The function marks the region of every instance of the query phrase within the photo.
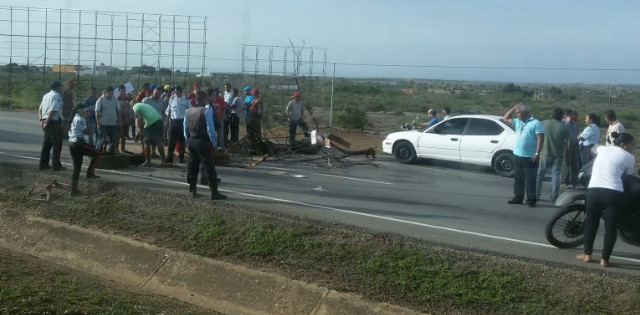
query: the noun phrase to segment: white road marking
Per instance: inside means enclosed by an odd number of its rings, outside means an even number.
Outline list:
[[[516,243],[548,248],[556,248],[548,244],[528,241],[512,238],[464,230],[429,224],[401,219],[390,217],[359,212],[342,209],[334,207],[315,204],[279,198],[260,195],[225,189],[220,189],[220,191],[259,199],[263,199],[285,203],[313,208],[333,211],[352,215],[361,216],[393,222],[417,226],[438,230],[442,230],[461,234],[470,235],[491,239],[499,240]],[[136,174],[113,170],[101,170],[99,171],[129,176],[133,177],[183,185],[188,185],[188,183]],[[36,160],[40,159],[32,157],[0,152],[0,154],[15,157]],[[628,258],[626,257],[612,256],[613,258],[623,260],[640,263],[640,259]],[[201,188],[208,188],[208,186],[198,185]],[[63,163],[69,165],[68,163]]]
[[[0,115],[0,119],[4,119],[12,121],[20,121],[29,122],[33,124],[34,125],[39,125],[37,113],[34,115],[34,119],[28,119],[11,117],[3,116]]]
[[[495,175],[491,174],[486,174],[467,172],[455,170],[450,168],[446,169],[423,166],[418,169],[423,169],[445,173],[456,173],[466,175],[481,176],[483,177],[500,178],[512,180],[509,178],[503,177],[496,174]],[[406,164],[387,162],[381,162],[379,161],[375,163],[388,165],[392,166],[407,167],[417,167]],[[483,167],[483,165],[469,164],[474,166]],[[460,164],[466,164],[461,162],[460,162]],[[455,161],[451,163],[456,163]],[[485,166],[488,167],[490,166]]]
[[[307,173],[320,176],[331,177],[350,180],[364,182],[380,184],[387,185],[395,185],[393,184],[395,183],[372,180],[357,178],[345,176],[326,174],[318,173],[309,171],[301,170],[296,170],[296,172],[300,172]],[[285,171],[289,171],[289,169],[267,166],[262,165],[261,168],[280,170]]]

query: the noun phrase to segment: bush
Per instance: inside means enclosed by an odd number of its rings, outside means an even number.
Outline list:
[[[363,129],[368,123],[367,117],[365,112],[360,109],[353,107],[347,107],[345,110],[339,113],[335,120],[336,125],[348,129]]]

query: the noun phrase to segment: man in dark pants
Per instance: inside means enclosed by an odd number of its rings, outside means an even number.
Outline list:
[[[304,104],[300,101],[300,92],[294,92],[292,96],[292,101],[289,102],[286,109],[287,116],[289,123],[289,140],[290,146],[294,147],[294,142],[296,137],[297,127],[300,126],[304,133],[304,137],[309,137],[309,129],[304,119]]]
[[[188,109],[185,114],[184,123],[184,135],[188,145],[190,156],[190,160],[188,164],[188,171],[187,180],[189,184],[189,190],[193,197],[197,197],[197,178],[200,166],[200,162],[204,164],[204,170],[208,179],[208,184],[211,191],[211,200],[219,200],[228,198],[218,192],[218,188],[217,175],[215,171],[215,166],[212,157],[212,152],[217,142],[216,135],[214,111],[212,107],[206,108],[204,106],[207,102],[207,95],[203,92],[197,92],[197,99],[195,107]]]
[[[74,102],[75,98],[74,99],[73,91],[76,85],[76,80],[69,80],[67,83],[68,88],[62,93],[62,108],[63,120],[62,129],[63,137],[66,137],[68,133],[72,119],[73,119],[72,110],[74,106]]]
[[[523,204],[526,188],[526,204],[530,207],[535,207],[536,203],[536,182],[539,158],[540,153],[543,147],[544,139],[544,129],[542,123],[533,117],[525,104],[519,103],[503,115],[503,120],[514,127],[516,133],[515,148],[514,146],[515,164],[514,197],[507,202],[510,204]],[[512,118],[514,111],[517,118]]]
[[[90,134],[90,128],[88,128],[86,122],[87,114],[84,110],[80,110],[82,104],[80,104],[73,109],[72,114],[74,117],[71,124],[69,132],[69,148],[73,163],[73,170],[71,184],[71,196],[76,196],[80,194],[78,190],[79,177],[81,170],[84,155],[91,157],[91,160],[86,175],[86,179],[95,179],[100,177],[95,174],[95,169],[99,162],[101,157],[101,153],[91,145],[85,142],[84,136]]]
[[[169,144],[166,163],[171,164],[173,163],[173,158],[176,145],[179,145],[179,162],[183,164],[185,152],[184,123],[184,118],[186,110],[191,107],[189,99],[183,95],[183,88],[180,86],[175,86],[175,94],[170,97],[168,106],[165,113],[169,121],[167,125],[169,126]]]
[[[577,112],[568,108],[564,114],[564,123],[569,127],[569,140],[566,145],[565,152],[565,158],[562,169],[562,181],[565,187],[575,188],[578,184],[578,179],[580,159],[579,147],[577,138],[578,134],[578,127],[576,122],[577,118]]]
[[[248,139],[250,140],[251,148],[260,151],[257,146],[261,145],[262,140],[261,133],[261,121],[263,114],[263,100],[261,96],[258,88],[254,88],[251,90],[251,94],[253,97],[249,105],[246,122]]]
[[[50,169],[49,162],[50,156],[51,158],[54,171],[65,170],[60,161],[60,157],[62,146],[62,103],[61,90],[62,84],[58,81],[54,81],[51,85],[51,91],[44,95],[38,111],[39,120],[44,133],[44,140],[41,152],[39,167],[40,170]],[[51,150],[54,153],[51,156]]]

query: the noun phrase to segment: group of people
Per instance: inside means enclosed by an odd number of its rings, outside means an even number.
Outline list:
[[[592,175],[588,185],[586,203],[587,214],[584,223],[585,252],[576,257],[581,260],[587,262],[591,261],[594,241],[601,217],[605,212],[605,228],[604,245],[600,262],[603,267],[609,266],[609,259],[617,237],[617,220],[624,207],[624,199],[623,176],[633,174],[635,165],[634,148],[634,137],[624,131],[624,126],[617,119],[616,113],[609,109],[603,113],[608,126],[605,145],[599,146],[600,137],[599,116],[592,112],[585,116],[585,128],[578,136],[577,120],[578,112],[570,110],[553,109],[552,118],[541,122],[533,116],[525,104],[518,104],[504,114],[503,120],[513,126],[516,132],[516,139],[514,151],[515,160],[514,196],[508,204],[525,204],[533,208],[541,196],[542,181],[548,169],[551,169],[551,185],[550,200],[555,201],[558,196],[562,168],[565,168],[563,179],[565,184],[575,188],[577,184],[579,168],[594,159]]]
[[[202,178],[201,183],[208,184],[212,192],[212,199],[224,199],[224,195],[218,193],[217,184],[219,180],[216,175],[213,155],[217,148],[224,148],[239,142],[240,117],[244,116],[247,136],[252,146],[262,142],[261,123],[264,112],[264,101],[258,88],[247,86],[243,88],[244,97],[240,96],[239,89],[233,88],[230,83],[225,83],[223,92],[213,86],[202,90],[197,82],[193,84],[191,92],[187,95],[181,86],[160,85],[145,83],[133,98],[122,84],[117,90],[109,85],[99,96],[96,87],[91,87],[89,94],[82,103],[69,107],[74,102],[73,91],[76,81],[70,80],[67,84],[67,88],[63,93],[61,84],[58,80],[51,84],[51,91],[43,97],[38,113],[45,137],[40,158],[40,170],[52,168],[55,172],[64,169],[60,161],[63,136],[68,135],[70,152],[75,165],[72,180],[72,195],[78,194],[78,182],[83,156],[91,156],[92,160],[86,175],[88,179],[96,178],[95,169],[103,152],[118,153],[131,153],[126,150],[126,140],[141,141],[146,166],[150,166],[152,157],[160,157],[162,166],[174,163],[174,151],[178,152],[179,162],[183,164],[187,147],[190,155],[188,180],[192,194],[196,194],[195,183],[199,171]],[[304,120],[305,108],[299,92],[294,92],[287,108],[287,115],[289,119],[290,143],[294,143],[298,125],[308,137],[309,130]],[[168,150],[165,155],[164,144],[168,144]],[[51,158],[52,166],[48,165]]]

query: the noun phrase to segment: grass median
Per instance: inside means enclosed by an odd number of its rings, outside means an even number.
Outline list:
[[[29,256],[13,252],[0,248],[0,314],[167,314],[218,314],[214,312],[201,310],[189,304],[163,297],[146,294],[130,292],[133,288],[126,288],[116,283],[105,281],[93,276],[88,275]]]
[[[34,185],[33,178],[42,187],[52,176],[62,182],[68,182],[68,173],[42,173],[14,165],[0,165],[0,199],[3,206],[18,209],[27,213],[130,237],[157,245],[201,255],[266,271],[328,287],[340,291],[360,294],[371,300],[396,304],[431,313],[500,314],[526,313],[537,314],[559,313],[570,314],[597,313],[633,313],[640,305],[640,291],[637,279],[533,261],[406,238],[398,235],[374,233],[358,228],[310,220],[236,205],[232,200],[214,203],[204,199],[191,200],[187,194],[174,194],[100,180],[90,182],[82,181],[82,189],[90,193],[84,197],[74,198],[64,195],[50,204],[29,200],[25,197]]]

